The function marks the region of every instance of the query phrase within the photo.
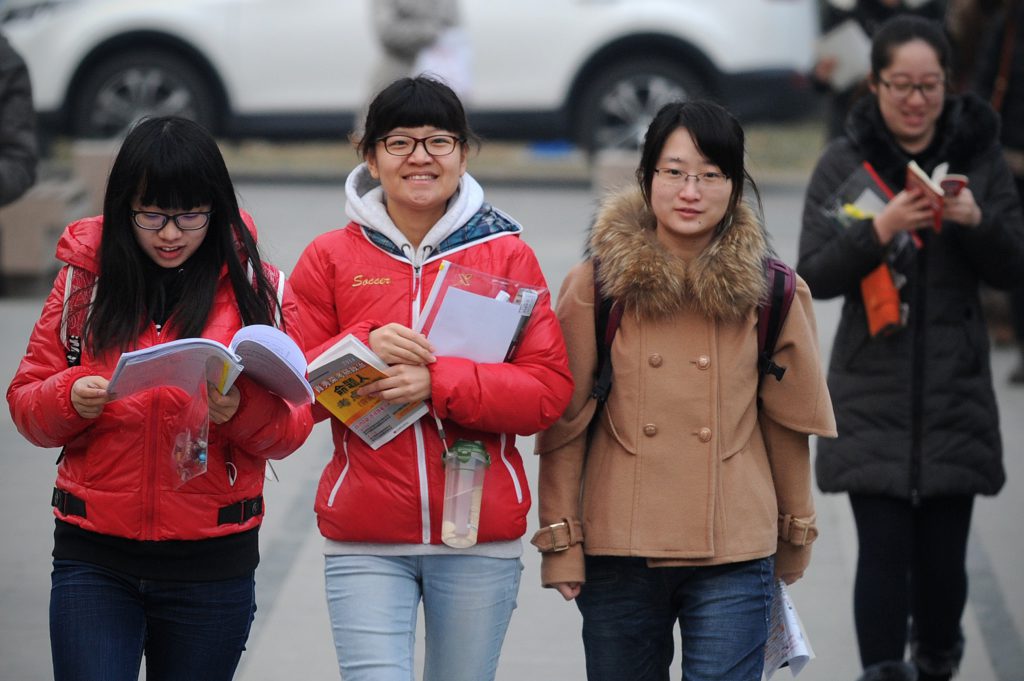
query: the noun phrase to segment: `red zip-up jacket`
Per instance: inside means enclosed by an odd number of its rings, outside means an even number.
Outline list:
[[[520,227],[486,203],[470,224],[459,229],[417,268],[393,241],[354,222],[344,228],[321,235],[304,251],[290,278],[299,301],[301,333],[310,360],[350,332],[368,345],[371,330],[394,321],[412,328],[414,311],[423,306],[442,259],[537,287],[547,287],[533,251],[519,237]],[[531,435],[552,424],[567,406],[573,386],[560,326],[550,307],[550,295],[543,296],[536,307],[518,349],[509,363],[482,364],[456,357],[439,357],[431,365],[431,412],[441,419],[449,445],[460,438],[483,441],[492,462],[485,475],[478,542],[509,541],[524,535],[531,496],[514,435]],[[443,445],[434,419],[428,414],[376,451],[350,432],[338,419],[331,419],[335,453],[321,476],[315,506],[322,535],[340,542],[440,544],[444,480]],[[314,406],[316,419],[329,418],[324,408]]]
[[[69,367],[59,335],[68,267],[61,269],[30,337],[28,348],[6,394],[13,419],[20,432],[36,446],[66,448],[57,470],[56,488],[84,502],[85,514],[53,510],[58,519],[88,531],[133,540],[193,540],[220,537],[253,529],[262,521],[262,508],[243,522],[218,522],[220,510],[261,496],[266,460],[283,458],[301,446],[312,428],[310,407],[292,407],[242,375],[235,383],[241,394],[239,410],[225,425],[209,424],[207,472],[180,486],[170,459],[175,436],[181,425],[180,416],[190,402],[184,391],[168,388],[154,389],[109,402],[98,419],[82,419],[71,404],[70,389],[76,379],[93,374],[110,378],[119,353],[97,358],[83,348],[80,366]],[[68,226],[57,245],[57,258],[64,262],[97,273],[102,217],[80,220]],[[226,269],[221,276],[203,336],[227,344],[242,324]],[[136,350],[175,339],[171,331],[158,332],[152,323],[140,336]],[[295,302],[286,288],[282,308],[288,332],[297,331]]]

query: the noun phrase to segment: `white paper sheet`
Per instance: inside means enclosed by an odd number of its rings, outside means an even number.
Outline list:
[[[470,359],[479,363],[499,363],[503,361],[516,333],[521,318],[519,305],[508,301],[486,297],[450,286],[445,294],[437,315],[431,327],[428,337],[438,356],[455,356]]]

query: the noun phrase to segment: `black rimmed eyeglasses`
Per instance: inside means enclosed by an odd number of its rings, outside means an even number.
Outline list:
[[[450,155],[460,143],[464,142],[463,138],[453,135],[439,134],[420,138],[404,135],[389,135],[379,138],[378,142],[383,143],[385,151],[394,156],[402,157],[412,155],[417,145],[421,144],[429,156],[443,156]]]
[[[144,230],[157,232],[163,229],[169,221],[173,220],[177,228],[182,231],[195,231],[205,228],[208,224],[212,211],[191,211],[183,213],[169,214],[158,212],[136,210],[132,209],[131,213],[136,226]]]
[[[918,83],[902,79],[886,80],[879,77],[877,79],[880,84],[884,86],[896,97],[900,99],[908,99],[915,90],[919,91],[926,100],[931,100],[943,91],[945,86],[945,80],[940,78],[925,81]]]

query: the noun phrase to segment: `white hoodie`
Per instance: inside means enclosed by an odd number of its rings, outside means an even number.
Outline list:
[[[402,249],[414,267],[420,267],[437,249],[440,243],[471,219],[483,207],[484,195],[482,187],[467,172],[462,175],[456,192],[449,201],[445,213],[423,238],[418,248],[414,247],[393,222],[386,210],[384,190],[379,181],[371,176],[366,163],[362,163],[350,173],[346,181],[346,214],[352,221],[378,232],[385,236]]]

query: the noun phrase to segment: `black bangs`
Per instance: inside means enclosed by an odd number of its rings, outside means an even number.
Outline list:
[[[738,123],[730,117],[726,117],[713,109],[695,105],[689,109],[684,117],[683,127],[688,129],[695,145],[708,160],[732,179],[742,179],[744,167],[743,161],[744,133]]]
[[[444,83],[422,76],[414,78],[405,78],[395,81],[376,96],[368,108],[364,137],[359,146],[364,157],[369,154],[378,140],[396,128],[430,126],[454,133],[466,141],[473,140],[474,136],[469,127],[464,107],[456,94]]]
[[[722,106],[707,100],[691,100],[666,104],[658,112],[646,132],[637,178],[646,201],[650,204],[650,192],[656,165],[668,138],[677,129],[684,128],[688,131],[695,145],[705,158],[733,180],[731,203],[734,207],[740,198],[746,174],[744,164],[744,132],[737,120]]]
[[[140,169],[138,195],[140,204],[169,210],[186,209],[213,203],[212,187],[217,186],[220,178],[203,172],[210,165],[202,150],[170,137],[163,137],[154,141],[150,156]]]

